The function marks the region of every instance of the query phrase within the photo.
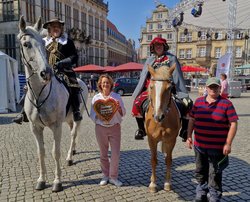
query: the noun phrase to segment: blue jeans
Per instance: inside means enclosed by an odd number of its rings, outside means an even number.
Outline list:
[[[210,200],[208,201],[215,202],[219,202],[222,195],[222,172],[216,172],[217,170],[217,166],[218,162],[225,156],[222,154],[211,154],[200,152],[196,147],[195,149],[195,153],[196,167],[195,176],[198,183],[196,190],[196,196],[207,195],[208,191],[209,192]]]

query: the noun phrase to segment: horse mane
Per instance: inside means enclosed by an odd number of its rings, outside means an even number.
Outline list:
[[[153,75],[153,79],[158,80],[168,80],[171,76],[170,67],[166,65],[165,65],[163,66],[162,66],[158,68],[156,68],[154,72],[155,74]]]

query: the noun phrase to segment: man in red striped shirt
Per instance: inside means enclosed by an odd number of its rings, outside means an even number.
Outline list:
[[[208,196],[210,202],[216,202],[220,201],[222,194],[222,170],[220,167],[220,161],[231,152],[231,144],[236,134],[238,117],[234,107],[231,101],[221,96],[220,93],[221,84],[219,79],[215,77],[210,77],[206,83],[207,95],[197,99],[190,113],[190,117],[188,129],[188,138],[186,142],[187,146],[191,149],[194,143],[195,158],[196,160],[196,167],[195,176],[198,183],[196,190],[196,194],[195,201],[200,202],[207,201]],[[194,142],[192,139],[192,133],[194,130]],[[223,162],[224,168],[228,162]]]

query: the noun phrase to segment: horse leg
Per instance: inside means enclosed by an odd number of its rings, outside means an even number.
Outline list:
[[[71,134],[71,140],[70,147],[68,151],[67,158],[66,157],[67,165],[69,166],[73,165],[73,162],[72,157],[75,153],[76,152],[75,147],[76,144],[77,130],[79,126],[79,123],[81,122],[73,122],[73,121],[69,123]]]
[[[167,156],[165,157],[166,169],[166,173],[164,186],[164,190],[169,191],[171,190],[171,175],[172,159],[172,152],[175,145],[175,141],[174,143],[169,145],[169,143],[167,144],[167,148],[168,147],[166,151],[167,151]]]
[[[42,190],[46,188],[45,178],[46,172],[45,162],[44,160],[45,156],[45,152],[43,136],[43,128],[36,126],[35,128],[32,124],[31,128],[31,132],[32,131],[35,137],[37,146],[37,152],[39,161],[40,169],[40,175],[37,181],[37,184],[35,188],[37,190]]]
[[[55,161],[55,178],[53,182],[52,191],[53,192],[58,192],[63,190],[62,184],[61,181],[61,176],[60,159],[60,145],[61,139],[62,127],[62,123],[58,124],[56,124],[52,130],[53,132],[54,137],[54,141],[52,153],[53,157]]]
[[[151,163],[152,171],[151,178],[151,182],[149,186],[149,190],[152,194],[153,193],[157,192],[156,175],[157,158],[157,142],[153,140],[153,139],[148,136],[149,148],[150,146],[151,154]]]

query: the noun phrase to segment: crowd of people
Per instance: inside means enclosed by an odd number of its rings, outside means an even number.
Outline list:
[[[150,50],[152,54],[146,61],[141,74],[139,82],[133,94],[134,101],[131,114],[136,120],[139,129],[135,131],[135,140],[143,140],[146,135],[144,123],[145,112],[148,106],[148,87],[150,83],[150,75],[148,72],[148,64],[154,68],[169,67],[176,63],[176,68],[173,73],[172,81],[174,86],[172,93],[177,103],[181,116],[182,128],[180,132],[181,138],[185,141],[188,148],[194,148],[196,168],[195,174],[198,184],[196,190],[195,201],[206,201],[208,197],[210,202],[215,202],[220,201],[222,194],[222,172],[226,165],[226,160],[224,167],[218,164],[228,156],[231,151],[231,146],[237,130],[237,124],[238,116],[231,101],[227,99],[228,95],[228,86],[226,74],[221,74],[221,81],[217,78],[213,77],[209,78],[206,83],[206,94],[196,99],[193,106],[192,100],[189,97],[185,84],[179,62],[176,56],[168,52],[169,47],[167,41],[160,37],[155,37],[150,44]],[[103,186],[110,183],[116,186],[122,186],[122,182],[118,178],[119,172],[120,149],[122,136],[121,131],[121,126],[122,120],[126,113],[123,101],[120,95],[112,91],[114,83],[112,78],[108,74],[104,74],[99,77],[97,82],[92,75],[89,81],[89,91],[93,93],[90,116],[95,125],[96,138],[100,151],[100,163],[103,176],[99,184]],[[79,122],[82,118],[79,109],[79,99],[78,101],[79,87],[72,67],[77,61],[77,52],[73,42],[67,36],[63,31],[64,22],[58,19],[54,19],[45,23],[43,27],[48,30],[48,35],[44,39],[49,62],[55,72],[66,76],[65,80],[70,90],[71,94],[70,99],[74,115],[74,120]],[[22,117],[13,121],[20,124],[24,119],[25,112],[22,110]],[[111,153],[110,160],[108,153],[110,147]]]

